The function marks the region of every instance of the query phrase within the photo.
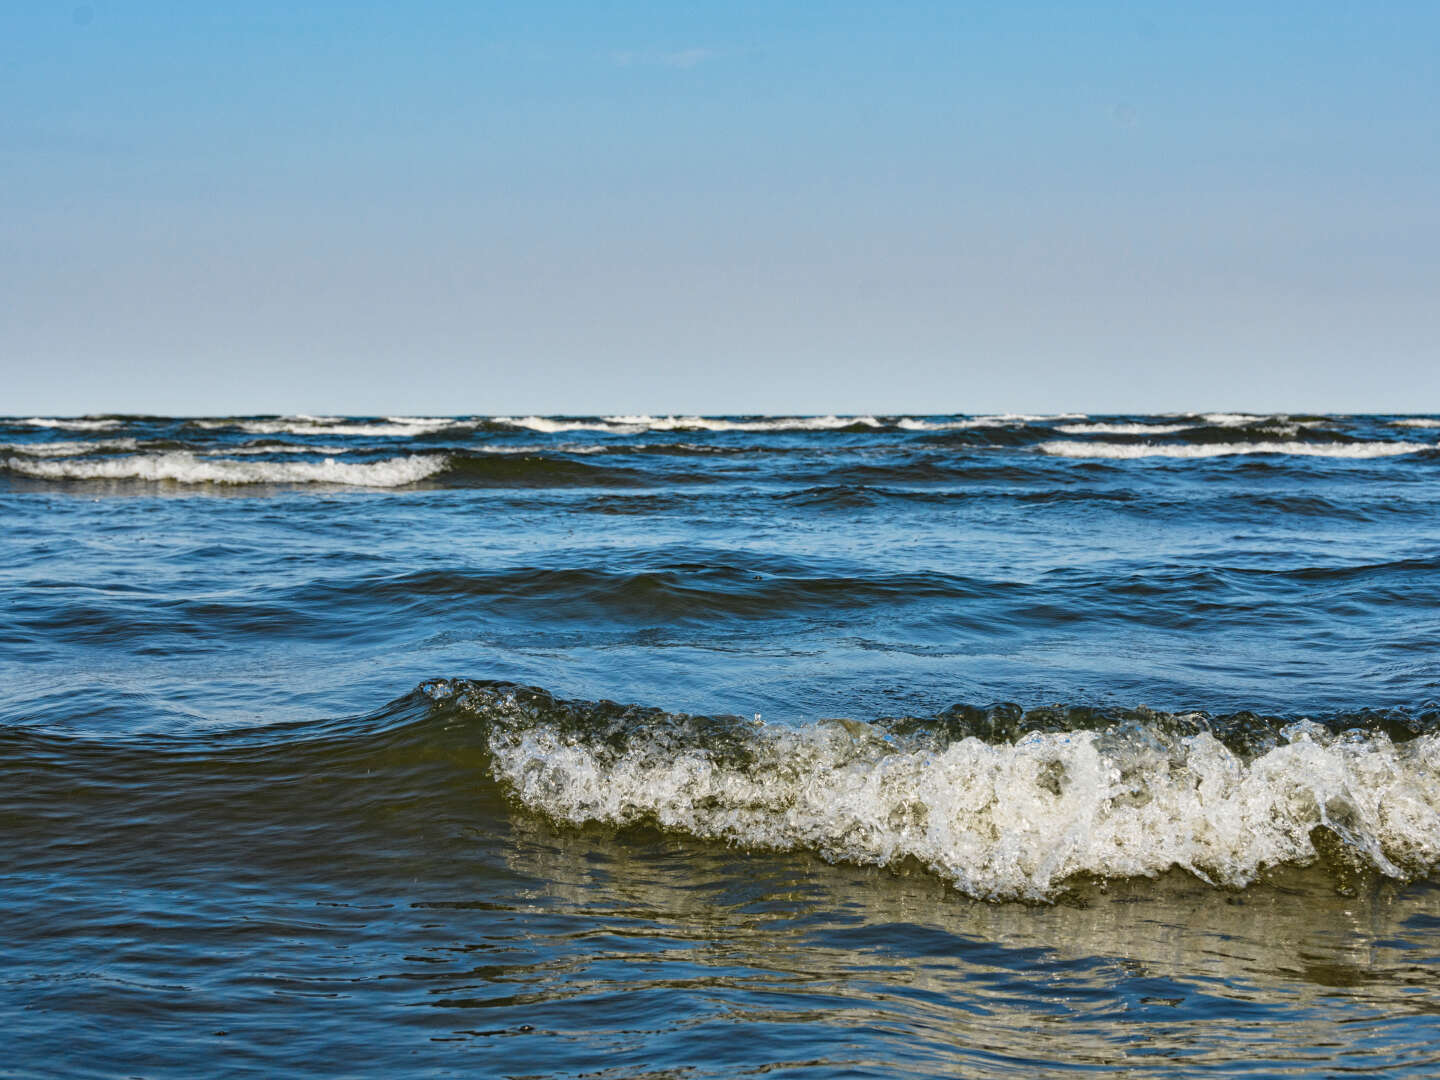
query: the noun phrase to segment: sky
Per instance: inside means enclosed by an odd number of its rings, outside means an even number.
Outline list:
[[[0,413],[744,413],[1259,410],[1440,412],[1440,5],[1432,2],[978,3],[628,0],[374,3],[10,0],[0,7]]]

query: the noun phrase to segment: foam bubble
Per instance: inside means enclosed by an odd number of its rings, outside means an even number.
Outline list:
[[[621,718],[585,734],[563,720],[543,718],[515,698],[483,700],[494,774],[518,803],[563,823],[648,824],[751,848],[813,851],[830,860],[885,865],[912,858],[971,896],[1046,899],[1075,876],[1147,877],[1180,867],[1215,885],[1238,887],[1252,883],[1267,867],[1315,862],[1327,835],[1375,872],[1397,877],[1426,872],[1440,861],[1440,735],[1394,745],[1384,734],[1335,739],[1317,725],[1297,724],[1283,734],[1288,741],[1252,758],[1240,757],[1207,732],[1168,739],[1153,732],[1031,733],[1013,744],[901,736],[878,725],[839,720],[785,728],[733,719],[728,727],[697,729],[698,718],[660,716],[627,726]]]
[[[5,467],[18,474],[48,479],[169,481],[184,484],[329,484],[371,487],[396,487],[417,482],[444,470],[449,459],[442,455],[414,455],[364,463],[346,463],[327,460],[316,462],[252,462],[198,456],[189,452],[168,452],[101,459],[37,461],[14,457],[6,459]]]
[[[1038,451],[1055,456],[1081,458],[1130,459],[1161,457],[1196,459],[1238,455],[1270,454],[1358,459],[1370,459],[1403,455],[1435,448],[1430,444],[1386,442],[1340,443],[1268,442],[1209,444],[1182,444],[1168,445],[1057,441],[1039,444]]]

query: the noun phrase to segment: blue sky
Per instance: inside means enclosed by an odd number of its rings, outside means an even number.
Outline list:
[[[1257,409],[1440,411],[1440,5],[1421,3],[1082,4],[502,3],[493,4],[16,2],[0,14],[0,412],[744,412]]]

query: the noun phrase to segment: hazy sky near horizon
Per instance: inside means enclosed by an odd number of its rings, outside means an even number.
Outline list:
[[[1440,412],[1440,5],[1431,2],[1121,3],[592,2],[195,4],[149,0],[17,1],[0,12],[0,415],[99,411],[433,413],[1124,411],[1230,408]]]

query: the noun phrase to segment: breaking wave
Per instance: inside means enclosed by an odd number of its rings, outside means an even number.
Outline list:
[[[582,431],[608,432],[618,434],[636,434],[649,431],[660,432],[681,431],[742,432],[843,430],[849,428],[881,428],[882,422],[871,416],[839,417],[835,416],[743,419],[726,419],[691,416],[654,417],[647,415],[617,416],[594,419],[572,419],[535,416],[519,417],[496,417],[492,423],[549,434]]]
[[[109,451],[135,450],[139,445],[136,439],[111,439],[88,441],[56,441],[33,443],[0,443],[0,450],[23,454],[34,457],[71,457]]]
[[[443,455],[414,455],[362,463],[339,462],[329,459],[321,461],[240,461],[198,456],[192,452],[178,451],[155,454],[79,460],[34,460],[18,457],[5,458],[4,467],[13,473],[38,478],[64,480],[130,480],[187,484],[245,485],[250,484],[326,484],[386,488],[415,483],[445,470],[449,459]]]
[[[1073,458],[1131,459],[1159,457],[1196,459],[1226,456],[1264,454],[1362,459],[1390,457],[1435,449],[1435,445],[1409,442],[1359,442],[1341,443],[1273,442],[1194,444],[1115,443],[1072,441],[1052,441],[1039,444],[1036,449],[1048,455]]]
[[[45,418],[34,417],[5,421],[17,425],[70,430],[91,431],[106,430],[120,426],[124,421],[112,418]]]
[[[567,825],[652,826],[750,849],[809,850],[828,860],[887,866],[916,862],[971,896],[987,899],[1051,900],[1075,879],[1145,877],[1180,868],[1217,887],[1245,887],[1279,866],[1323,864],[1343,885],[1370,874],[1405,879],[1429,873],[1440,863],[1440,737],[1436,712],[1371,714],[1316,720],[1055,708],[1024,712],[1017,706],[963,707],[923,720],[826,720],[795,726],[734,717],[693,716],[613,703],[562,701],[539,689],[444,679],[421,687],[453,723],[455,713],[479,719],[493,777],[516,804]]]
[[[231,429],[251,434],[266,435],[284,434],[389,437],[414,437],[450,428],[473,427],[475,423],[449,418],[424,418],[388,417],[381,421],[356,420],[336,417],[299,416],[272,419],[221,418],[191,421],[196,427],[211,430]]]

